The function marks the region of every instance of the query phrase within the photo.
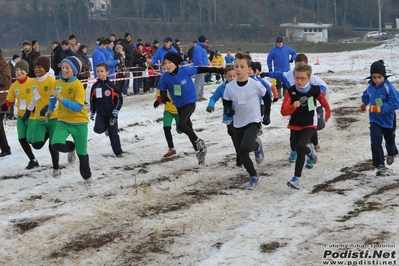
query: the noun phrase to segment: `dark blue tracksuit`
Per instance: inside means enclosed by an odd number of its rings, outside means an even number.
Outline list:
[[[123,99],[121,93],[115,84],[113,83],[107,78],[105,81],[98,79],[96,83],[92,86],[90,94],[90,107],[91,113],[96,113],[95,123],[94,128],[94,132],[101,134],[108,130],[109,134],[109,137],[113,151],[116,155],[120,155],[122,152],[118,130],[118,126],[117,117],[114,117],[113,110],[120,110],[123,103]],[[110,121],[115,120],[114,125],[110,124]]]

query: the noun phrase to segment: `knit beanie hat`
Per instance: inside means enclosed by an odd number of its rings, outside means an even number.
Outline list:
[[[204,35],[200,35],[202,36],[199,36],[198,41],[202,43],[207,41],[207,39]]]
[[[74,36],[73,34],[69,36],[69,40],[74,39],[76,39],[75,34]]]
[[[156,39],[154,39],[153,44],[158,44],[160,42]]]
[[[383,60],[379,60],[372,63],[372,64],[370,68],[370,77],[375,73],[381,74],[382,76],[386,77],[386,71],[385,66]]]
[[[26,73],[29,73],[29,66],[28,62],[22,59],[20,61],[15,64],[15,69],[18,68],[20,68],[26,71]]]
[[[176,66],[180,65],[180,64],[182,61],[181,56],[174,52],[169,51],[171,52],[167,52],[164,57],[164,61],[166,59],[170,61],[176,65]]]
[[[65,62],[69,64],[71,67],[75,76],[79,74],[80,73],[82,68],[82,64],[80,60],[75,56],[69,56],[62,60],[61,63]]]
[[[276,40],[276,43],[283,42],[283,38],[282,37],[278,37]]]
[[[12,58],[13,61],[18,58],[20,58],[20,56],[16,54],[14,54]]]
[[[44,68],[45,71],[48,72],[50,68],[50,59],[44,56],[40,56],[36,58],[34,62],[33,66],[38,65]]]

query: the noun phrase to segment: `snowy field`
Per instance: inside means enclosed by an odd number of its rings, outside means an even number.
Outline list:
[[[397,74],[399,66],[399,45],[393,40],[375,48],[361,51],[323,54],[307,54],[314,70],[328,85],[332,116],[325,129],[319,132],[321,150],[318,154],[319,161],[313,169],[304,169],[299,192],[285,186],[294,173],[294,164],[288,163],[289,141],[288,118],[280,115],[281,100],[272,105],[271,124],[263,127],[262,139],[265,155],[264,163],[256,167],[261,176],[257,189],[252,191],[245,190],[249,179],[244,169],[236,167],[234,149],[225,126],[221,123],[222,103],[218,102],[213,113],[206,113],[207,102],[199,102],[192,118],[195,131],[209,145],[205,166],[199,166],[188,138],[173,131],[177,155],[168,159],[161,158],[167,149],[161,122],[163,108],[153,109],[154,94],[125,97],[119,120],[122,147],[125,153],[123,158],[114,158],[107,136],[93,133],[93,121],[89,126],[89,157],[95,185],[86,188],[78,171],[78,162],[68,166],[66,155],[61,153],[62,176],[56,179],[51,177],[51,161],[47,147],[35,152],[41,167],[30,171],[24,169],[28,161],[17,140],[15,121],[8,121],[5,127],[13,155],[0,159],[1,166],[0,183],[0,237],[2,241],[0,249],[0,265],[195,265],[208,266],[231,265],[271,265],[275,266],[316,265],[397,265],[396,251],[399,244],[399,160],[387,168],[390,176],[376,177],[371,164],[368,115],[359,111],[360,97],[367,84],[365,77],[369,76],[369,67],[374,60],[384,59],[389,73]],[[368,251],[366,258],[342,258],[361,251]],[[252,54],[254,59],[262,62],[265,71],[266,54]],[[205,97],[210,97],[217,85],[205,86]],[[393,76],[389,78],[399,90],[399,79]],[[318,58],[320,65],[313,65]]]

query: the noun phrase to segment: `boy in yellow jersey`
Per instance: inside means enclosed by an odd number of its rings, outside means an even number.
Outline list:
[[[15,66],[17,81],[12,84],[9,90],[5,101],[1,107],[2,112],[6,110],[17,100],[17,106],[18,111],[17,116],[17,127],[18,139],[20,143],[22,148],[28,157],[29,157],[30,161],[25,169],[31,169],[39,166],[37,159],[35,157],[29,144],[31,141],[35,119],[33,113],[25,123],[22,119],[26,109],[34,97],[33,93],[32,84],[32,79],[27,76],[29,72],[29,64],[24,60],[20,60],[22,61],[17,62]]]
[[[55,107],[58,101],[58,123],[55,130],[51,144],[56,151],[68,153],[68,162],[73,163],[75,160],[75,149],[79,158],[80,166],[80,173],[85,181],[86,185],[90,186],[94,183],[91,177],[91,171],[89,163],[89,157],[87,153],[88,133],[88,126],[89,118],[84,104],[85,98],[85,91],[82,83],[75,77],[81,72],[82,64],[78,58],[74,56],[69,56],[61,61],[61,66],[62,78],[55,81],[53,90],[51,90],[51,97],[47,112],[46,107],[41,110],[46,112],[45,117],[46,121],[52,117]],[[70,134],[74,142],[66,140]]]
[[[52,175],[55,178],[61,175],[59,164],[59,152],[53,149],[51,143],[57,123],[58,112],[56,109],[46,123],[44,116],[40,111],[46,106],[48,106],[51,94],[50,93],[53,88],[55,80],[53,77],[48,74],[50,67],[50,59],[44,56],[37,57],[33,64],[34,68],[34,72],[37,78],[32,79],[32,87],[34,96],[22,119],[24,121],[28,120],[31,115],[31,113],[34,109],[34,115],[36,119],[34,126],[33,134],[31,143],[34,149],[41,149],[49,137],[49,151],[52,159],[53,171]]]

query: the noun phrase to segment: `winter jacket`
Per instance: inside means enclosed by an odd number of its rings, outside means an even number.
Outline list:
[[[119,111],[123,104],[123,99],[121,93],[114,83],[107,78],[106,80],[97,80],[93,85],[91,89],[90,96],[90,107],[91,113],[96,113],[108,118],[112,117],[114,108]],[[101,89],[101,97],[97,97],[97,93],[98,93],[97,89]]]
[[[163,59],[167,52],[172,51],[170,52],[174,52],[178,54],[178,51],[172,46],[168,49],[165,48],[165,46],[161,46],[154,55],[152,60],[151,61],[151,65],[155,65],[159,63],[158,62],[162,63]]]
[[[93,72],[95,78],[97,78],[96,70],[95,70],[97,65],[102,62],[102,63],[106,63],[107,62],[107,58],[104,51],[100,46],[96,46],[92,54]]]
[[[34,71],[34,65],[33,65],[36,58],[40,56],[40,53],[32,50],[32,48],[29,52],[25,52],[25,50],[22,50],[22,54],[21,59],[22,59],[28,62],[29,66],[29,68],[28,77],[34,78],[36,77]]]
[[[122,40],[120,44],[121,44],[125,53],[125,63],[126,67],[132,67],[133,65],[133,55],[134,51],[132,46],[130,42],[129,42],[125,39],[123,40]]]
[[[296,56],[296,51],[291,48],[291,47],[287,45],[283,45],[282,47],[275,46],[275,47],[271,49],[267,57],[267,63],[269,70],[269,71],[273,71],[273,65],[274,67],[274,71],[281,71],[285,72],[289,70],[290,70],[290,59],[291,61],[295,60]]]
[[[399,97],[398,93],[395,88],[390,81],[386,80],[377,87],[376,88],[374,82],[371,82],[363,93],[361,98],[363,103],[366,105],[376,105],[380,107],[380,112],[369,112],[369,117],[370,123],[374,123],[378,124],[381,128],[393,128],[396,117],[395,114],[395,110],[399,109]]]
[[[90,77],[91,64],[87,55],[84,55],[82,52],[78,51],[77,52],[77,57],[82,63],[82,69],[80,74],[76,76],[79,78],[77,79],[86,79]]]
[[[205,45],[204,44],[199,42],[195,47],[193,53],[193,65],[196,66],[208,66],[208,58]]]
[[[57,65],[61,63],[61,57],[62,49],[61,45],[58,45],[58,46],[54,48],[51,54],[51,68],[53,69],[55,76],[59,76],[61,71],[61,68]]]

